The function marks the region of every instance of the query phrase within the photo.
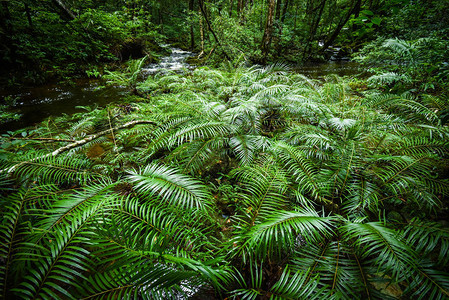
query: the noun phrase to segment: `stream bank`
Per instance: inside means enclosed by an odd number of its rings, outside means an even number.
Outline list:
[[[1,126],[0,132],[12,131],[31,126],[38,123],[51,116],[59,116],[65,114],[71,114],[82,111],[81,106],[104,106],[110,103],[118,101],[128,93],[123,87],[107,85],[103,79],[92,79],[86,78],[73,80],[71,84],[48,84],[37,87],[23,87],[16,89],[0,90],[0,98],[7,99],[14,103],[8,110],[21,115],[20,119],[3,123]],[[341,76],[353,76],[359,73],[359,66],[356,62],[340,61],[333,61],[326,63],[318,64],[314,63],[310,63],[292,68],[293,71],[306,75],[308,77],[316,79],[327,75],[334,74]],[[143,78],[159,73],[164,74],[168,72],[181,72],[185,70],[193,70],[195,67],[186,62],[187,58],[193,56],[194,53],[176,48],[170,48],[171,55],[161,58],[160,63],[152,63],[147,65],[143,68],[141,73]]]

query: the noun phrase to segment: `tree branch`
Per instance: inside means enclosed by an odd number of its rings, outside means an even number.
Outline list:
[[[26,164],[49,157],[56,156],[66,151],[76,148],[96,139],[100,137],[115,131],[127,128],[132,127],[139,124],[152,124],[156,125],[156,123],[152,121],[140,120],[138,121],[132,121],[116,127],[108,129],[98,133],[89,136],[83,139],[59,148],[52,152],[32,159],[27,161],[21,162],[9,168],[4,169],[0,171],[0,173],[6,172],[11,173],[15,171],[19,167]]]
[[[231,61],[230,57],[228,55],[224,49],[217,36],[215,32],[212,28],[209,20],[205,12],[203,0],[199,0],[199,5],[201,12],[205,19],[208,26],[208,28],[212,34],[216,42],[222,49],[223,53],[227,60]]]

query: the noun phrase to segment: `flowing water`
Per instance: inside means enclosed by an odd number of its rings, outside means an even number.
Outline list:
[[[75,79],[72,84],[49,84],[37,87],[27,88],[20,87],[20,90],[8,89],[0,90],[0,104],[4,103],[3,99],[15,100],[15,104],[11,107],[11,111],[22,115],[20,120],[0,124],[0,132],[5,132],[9,130],[15,130],[26,127],[35,125],[50,116],[59,116],[63,114],[70,114],[83,111],[79,106],[104,106],[112,102],[118,102],[127,93],[123,88],[110,86],[106,86],[104,81],[97,79]],[[170,71],[177,72],[181,72],[195,69],[186,63],[186,59],[194,54],[190,52],[175,48],[171,48],[172,54],[161,59],[160,63],[147,65],[142,71],[143,76],[149,76],[160,72],[164,74]],[[331,74],[336,74],[341,76],[354,75],[359,72],[358,65],[352,62],[330,62],[323,64],[308,64],[300,67],[294,68],[294,71],[301,73],[311,78],[319,78]]]
[[[83,111],[79,106],[103,106],[111,102],[116,101],[126,93],[119,87],[105,86],[103,81],[96,79],[81,79],[74,80],[72,84],[48,84],[37,87],[27,88],[22,87],[20,90],[8,89],[8,91],[0,91],[0,98],[8,97],[11,101],[15,102],[10,110],[21,115],[21,119],[0,124],[0,132],[5,132],[9,130],[16,130],[25,127],[31,126],[40,122],[50,116],[59,116],[65,114],[70,114]]]
[[[194,55],[194,53],[186,51],[176,48],[171,48],[171,52],[172,52],[170,56],[163,57],[159,63],[154,63],[149,65],[145,67],[142,71],[144,75],[151,75],[160,72],[165,72],[172,71],[176,72],[184,70],[184,69],[189,70],[193,69],[193,67],[186,63],[186,59]]]

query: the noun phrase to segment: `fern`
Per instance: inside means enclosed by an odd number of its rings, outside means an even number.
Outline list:
[[[129,172],[128,179],[131,183],[134,183],[137,190],[142,193],[147,193],[152,196],[161,197],[162,200],[175,206],[186,209],[199,209],[205,212],[207,208],[211,205],[210,200],[210,195],[205,186],[198,181],[185,175],[180,174],[176,169],[172,169],[165,166],[153,163],[147,166],[142,170],[133,170]]]
[[[201,297],[201,291],[215,292],[217,297],[291,299],[385,299],[393,288],[401,298],[443,299],[448,297],[448,233],[441,221],[449,190],[446,172],[449,133],[441,118],[444,101],[410,92],[399,95],[368,91],[364,94],[353,92],[347,79],[328,75],[322,82],[289,72],[283,65],[245,68],[241,65],[223,72],[202,67],[190,74],[158,74],[137,85],[140,67],[134,61],[134,67],[119,76],[122,82],[136,82],[137,92],[148,94],[128,106],[89,110],[80,114],[54,119],[35,129],[8,134],[2,137],[0,201],[3,218],[0,226],[1,286],[3,298],[44,299],[175,299]],[[410,53],[417,62],[421,57],[412,53],[415,45],[392,42],[388,47],[401,53],[397,63],[406,62]],[[63,153],[65,143],[87,142]],[[101,156],[91,155],[92,146],[101,145]]]

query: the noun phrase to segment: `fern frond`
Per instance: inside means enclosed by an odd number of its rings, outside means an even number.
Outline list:
[[[234,171],[233,175],[238,181],[242,182],[245,186],[246,195],[242,197],[242,201],[245,206],[246,213],[250,220],[250,226],[260,222],[288,204],[284,195],[288,187],[288,182],[285,172],[281,169],[275,166],[266,165],[266,166],[243,167]]]
[[[326,203],[331,202],[326,198],[327,192],[323,187],[319,179],[318,180],[319,171],[315,164],[302,153],[302,151],[294,147],[281,142],[279,142],[272,146],[272,150],[276,155],[278,160],[284,164],[289,173],[291,173],[298,186],[298,191],[302,194],[310,195],[312,197],[318,200]]]
[[[31,263],[24,281],[13,291],[25,298],[40,298],[49,299],[74,298],[70,287],[79,287],[79,280],[85,279],[85,273],[91,270],[92,264],[90,253],[88,249],[89,241],[95,239],[95,234],[91,226],[99,214],[104,213],[108,202],[112,201],[115,197],[111,195],[93,198],[84,195],[83,207],[79,206],[71,212],[71,208],[61,219],[61,213],[57,211],[61,207],[71,206],[70,202],[65,201],[56,206],[56,218],[51,217],[52,210],[48,211],[51,221],[45,221],[47,216],[43,214],[41,227],[37,227],[35,231],[19,249],[17,255],[20,260]],[[41,259],[44,255],[48,259]],[[65,285],[68,281],[72,285]]]
[[[188,176],[181,174],[177,169],[164,166],[153,162],[142,170],[133,170],[128,172],[127,179],[135,185],[136,190],[142,193],[146,193],[156,197],[159,197],[171,205],[186,209],[198,209],[206,212],[207,208],[211,205],[210,198],[210,194],[201,182]]]
[[[196,140],[189,143],[185,143],[173,150],[167,158],[169,160],[177,159],[184,170],[194,173],[198,173],[202,170],[207,170],[209,166],[213,164],[217,161],[224,155],[226,139],[219,137],[215,137],[213,138],[204,140],[202,139]]]
[[[438,118],[435,112],[426,107],[422,104],[416,101],[410,96],[404,94],[400,96],[391,94],[385,94],[383,95],[376,95],[370,98],[367,103],[370,107],[383,108],[387,110],[393,111],[395,114],[404,115],[408,118],[415,121],[424,120],[430,122],[431,124],[437,122]]]
[[[230,129],[228,125],[222,122],[202,122],[196,123],[194,122],[176,130],[170,131],[163,133],[149,145],[149,149],[153,152],[162,149],[168,149],[175,146],[178,146],[184,143],[200,139],[210,139],[218,136],[223,137],[228,136]]]
[[[284,255],[293,251],[294,249],[297,235],[300,234],[305,239],[306,243],[320,243],[326,237],[333,235],[334,219],[330,217],[321,217],[314,211],[305,209],[296,212],[290,211],[278,211],[274,213],[263,222],[254,226],[248,234],[248,239],[243,246],[253,250],[255,255],[262,259],[266,257],[270,259],[274,257],[280,258]]]
[[[28,155],[17,156],[16,160],[9,161],[14,164],[14,169],[12,173],[14,176],[22,180],[36,180],[43,184],[48,183],[58,182],[62,183],[67,182],[76,182],[83,183],[100,176],[91,171],[92,162],[85,158],[78,156],[65,155],[53,156],[41,153],[42,152],[33,152]]]
[[[24,235],[23,228],[24,217],[27,197],[26,196],[26,191],[22,191],[11,195],[2,201],[1,210],[3,217],[2,221],[0,224],[0,256],[3,262],[0,267],[0,292],[3,299],[6,299],[12,284],[10,278],[12,273],[11,268],[12,262],[14,258],[15,251],[20,241],[20,235]]]
[[[229,139],[229,144],[232,150],[240,161],[240,165],[249,165],[253,162],[257,152],[263,151],[269,147],[269,141],[264,137],[256,135],[238,135],[233,137]]]
[[[386,72],[388,73],[377,74],[379,75],[374,75],[368,78],[368,83],[372,85],[380,85],[378,86],[389,85],[394,84],[399,82],[406,83],[410,83],[412,82],[412,78],[406,74],[400,74],[393,72]]]
[[[434,264],[424,260],[420,260],[419,263],[419,269],[411,274],[411,281],[404,293],[406,296],[417,299],[447,299],[449,296],[449,273],[436,269]]]
[[[339,228],[345,239],[357,249],[356,254],[364,260],[370,259],[370,262],[384,272],[391,274],[394,279],[403,279],[408,277],[411,270],[416,268],[416,253],[406,244],[402,241],[396,232],[383,226],[379,223],[373,222],[363,224],[359,223],[349,223]]]
[[[291,268],[287,265],[284,270],[280,278],[276,283],[271,289],[270,292],[273,293],[271,299],[281,300],[282,299],[329,299],[333,298],[330,292],[325,290],[327,287],[319,287],[317,277],[316,275],[314,278],[308,279],[308,271],[303,272],[299,271],[292,274]]]
[[[449,262],[449,230],[441,226],[441,224],[434,222],[421,220],[417,218],[415,218],[408,222],[403,229],[403,236],[408,245],[412,245],[417,252],[423,257],[427,257],[432,256],[436,258],[436,262],[441,265],[447,265]]]

